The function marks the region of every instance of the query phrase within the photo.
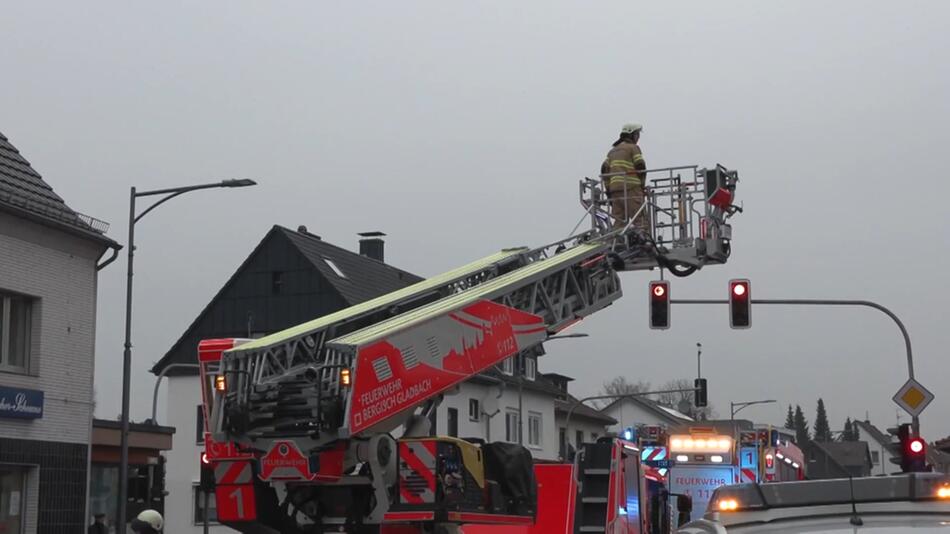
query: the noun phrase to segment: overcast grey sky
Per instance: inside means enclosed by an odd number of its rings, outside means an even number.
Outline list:
[[[938,395],[921,420],[928,439],[950,434],[950,363],[947,358],[948,186],[945,151],[950,144],[950,73],[948,67],[950,3],[942,2],[544,2],[8,2],[0,19],[1,129],[72,208],[112,222],[111,236],[125,243],[128,187],[156,188],[236,177],[257,179],[257,188],[194,193],[167,204],[139,223],[135,309],[134,418],[147,417],[153,378],[148,372],[273,224],[305,225],[331,242],[355,248],[357,231],[385,230],[389,262],[423,276],[433,275],[508,245],[537,245],[565,236],[580,216],[575,180],[595,172],[622,123],[644,123],[642,145],[649,166],[723,163],[740,171],[739,197],[747,211],[734,221],[734,253],[729,263],[672,283],[674,297],[724,297],[728,278],[751,277],[755,297],[862,297],[886,304],[905,320],[914,342],[918,378]],[[574,328],[592,337],[550,344],[541,370],[572,375],[577,396],[595,393],[603,381],[619,374],[657,384],[695,372],[695,342],[702,341],[711,401],[726,418],[730,401],[776,398],[781,405],[749,408],[744,415],[781,425],[786,404],[801,404],[812,421],[817,397],[824,397],[833,429],[840,429],[846,416],[870,419],[881,427],[893,425],[898,410],[890,399],[906,378],[903,345],[895,325],[874,310],[754,308],[752,330],[730,331],[725,309],[675,307],[669,332],[650,331],[645,318],[647,273],[623,274],[626,298]],[[101,272],[97,344],[98,416],[113,417],[119,412],[125,258]]]

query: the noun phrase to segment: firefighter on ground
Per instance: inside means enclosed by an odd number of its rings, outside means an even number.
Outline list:
[[[163,526],[163,519],[160,513],[154,510],[149,509],[141,512],[131,523],[131,527],[134,532],[141,534],[157,534],[161,533]]]
[[[625,226],[630,218],[634,216],[644,203],[646,180],[646,164],[638,144],[643,125],[627,124],[622,127],[620,135],[609,151],[601,167],[602,176],[611,204],[611,213],[614,228]],[[645,210],[635,217],[634,227],[649,235],[650,231],[647,211]]]

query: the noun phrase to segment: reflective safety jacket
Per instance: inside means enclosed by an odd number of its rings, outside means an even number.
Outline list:
[[[619,184],[643,186],[646,176],[644,171],[646,167],[642,152],[637,144],[629,141],[622,141],[610,149],[602,166],[603,174],[621,173],[627,173],[626,175],[614,176],[605,179],[609,186]]]

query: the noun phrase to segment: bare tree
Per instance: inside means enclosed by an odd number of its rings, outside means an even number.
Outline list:
[[[608,382],[604,382],[601,392],[604,395],[619,395],[646,392],[650,390],[650,383],[643,381],[631,382],[626,377],[618,376]]]
[[[604,382],[600,393],[602,395],[621,395],[639,393],[643,393],[650,390],[650,383],[643,381],[632,382],[623,376],[618,376],[607,382]],[[605,406],[613,401],[608,399],[596,403],[601,406]]]

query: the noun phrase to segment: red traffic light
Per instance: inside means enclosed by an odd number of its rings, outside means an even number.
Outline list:
[[[733,279],[729,281],[729,309],[730,327],[736,329],[742,329],[751,327],[751,285],[749,279]]]
[[[668,329],[670,326],[670,290],[669,281],[659,280],[657,281],[651,281],[649,285],[649,323],[651,329]]]
[[[909,450],[913,453],[919,454],[924,450],[925,446],[923,440],[919,439],[914,439],[909,442]]]

